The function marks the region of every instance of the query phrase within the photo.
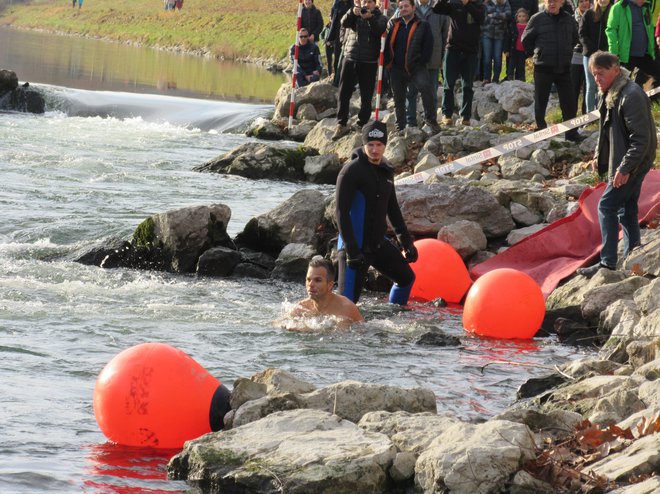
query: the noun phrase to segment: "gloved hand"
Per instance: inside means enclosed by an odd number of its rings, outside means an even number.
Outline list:
[[[407,263],[415,263],[418,259],[418,252],[411,240],[410,242],[403,246],[403,250],[404,256]]]
[[[347,255],[347,263],[348,267],[353,268],[351,269],[357,270],[361,268],[366,262],[366,260],[364,256],[360,251],[356,256],[348,257]]]

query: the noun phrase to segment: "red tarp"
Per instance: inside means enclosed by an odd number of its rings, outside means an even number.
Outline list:
[[[546,299],[561,280],[596,257],[601,247],[601,237],[597,210],[598,202],[604,191],[605,183],[586,190],[579,199],[579,208],[572,214],[555,222],[515,244],[505,251],[473,267],[469,272],[473,280],[492,270],[500,268],[512,268],[527,273],[539,284]],[[660,170],[651,170],[644,180],[639,203],[639,222],[649,222],[660,215]]]

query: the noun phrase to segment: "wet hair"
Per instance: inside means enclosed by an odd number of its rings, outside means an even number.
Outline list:
[[[310,261],[308,265],[309,268],[324,268],[327,274],[326,279],[334,282],[335,276],[335,272],[333,264],[322,256],[316,254]]]
[[[589,57],[588,67],[591,68],[611,69],[613,67],[620,67],[620,62],[618,56],[606,51],[598,50]]]

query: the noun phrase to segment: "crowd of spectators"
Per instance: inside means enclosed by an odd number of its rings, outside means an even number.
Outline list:
[[[660,19],[660,0],[544,0],[540,8],[537,0],[393,0],[387,12],[383,12],[382,0],[334,0],[325,25],[321,11],[309,0],[303,0],[298,46],[297,85],[303,86],[320,79],[324,71],[339,91],[338,122],[333,139],[338,139],[349,131],[349,101],[355,89],[359,87],[360,103],[356,126],[361,128],[370,118],[378,70],[381,36],[385,36],[383,83],[384,92],[394,100],[397,131],[417,125],[417,101],[422,100],[424,126],[433,133],[438,132],[437,112],[441,109],[441,125],[453,125],[456,118],[464,125],[470,125],[474,82],[498,83],[504,80],[530,80],[534,85],[534,104],[536,127],[546,128],[546,111],[551,92],[556,91],[564,120],[576,117],[579,105],[583,113],[596,109],[596,84],[589,68],[589,57],[597,51],[609,51],[618,57],[622,66],[631,71],[640,85],[650,77],[660,82]],[[566,139],[577,141],[581,136],[574,130],[566,133]],[[461,104],[455,101],[455,87],[460,79]],[[319,43],[324,44],[327,67],[323,68]],[[442,80],[442,101],[437,97]],[[295,45],[291,47],[292,62],[295,54]]]

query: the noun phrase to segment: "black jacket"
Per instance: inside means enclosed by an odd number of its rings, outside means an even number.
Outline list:
[[[353,6],[353,2],[348,0],[335,0],[331,8],[331,22],[328,36],[326,40],[329,43],[337,41],[344,41],[341,38],[341,20],[348,10],[349,11]]]
[[[305,8],[302,9],[301,18],[301,27],[308,30],[309,34],[314,36],[314,41],[318,43],[320,34],[324,26],[322,15],[320,11],[313,4],[309,9]]]
[[[596,152],[599,174],[603,175],[607,173],[609,182],[612,180],[617,170],[624,174],[646,173],[652,168],[656,155],[657,139],[656,128],[648,97],[640,86],[629,79],[629,72],[621,67],[621,72],[604,95],[599,92],[600,129]]]
[[[309,41],[305,44],[299,45],[298,62],[298,69],[306,75],[311,75],[315,70],[321,73],[322,69],[320,51],[317,45]],[[294,62],[295,48],[295,44],[290,47],[290,56],[292,63]]]
[[[421,68],[425,68],[431,57],[433,50],[433,35],[427,22],[416,16],[409,22],[410,29],[405,49],[405,69],[409,74]],[[395,50],[402,47],[395,47],[396,37],[399,28],[405,24],[403,18],[399,17],[392,20],[390,25],[388,31],[384,56],[387,68],[391,68],[394,62],[395,54]]]
[[[405,245],[410,239],[396,196],[393,177],[394,173],[393,169],[384,158],[378,166],[370,163],[362,148],[358,148],[353,152],[352,161],[345,165],[338,176],[335,195],[336,199],[336,215],[339,232],[344,240],[345,248],[349,258],[355,258],[361,250],[367,253],[375,251],[384,240],[387,229],[387,221],[388,217],[400,242]],[[354,225],[350,215],[351,210],[354,206],[354,202],[359,193],[364,197],[365,206],[364,225]],[[363,231],[363,238],[362,249],[359,248],[355,231]]]
[[[535,66],[553,70],[555,72],[561,72],[569,70],[573,54],[573,48],[578,42],[577,24],[572,15],[560,10],[557,15],[552,15],[544,11],[538,13],[531,17],[522,36],[522,43],[527,53],[533,53]]]
[[[470,1],[464,6],[460,0],[440,0],[433,8],[434,12],[441,14],[449,15],[451,20],[448,37],[447,49],[455,50],[470,53],[477,53],[480,45],[481,33],[481,26],[485,20],[486,10],[481,0],[474,0]]]
[[[607,24],[607,20],[611,6],[611,3],[602,13],[599,21],[595,21],[595,12],[590,9],[583,15],[582,21],[579,26],[579,36],[583,49],[583,55],[588,57],[599,50],[608,51],[608,41],[605,31]]]
[[[372,12],[373,16],[369,19],[364,19],[360,16],[356,16],[351,8],[343,17],[341,23],[345,30],[345,35],[343,53],[345,58],[351,61],[360,62],[377,63],[380,52],[380,43],[381,35],[385,32],[387,25],[387,20],[377,8]]]

